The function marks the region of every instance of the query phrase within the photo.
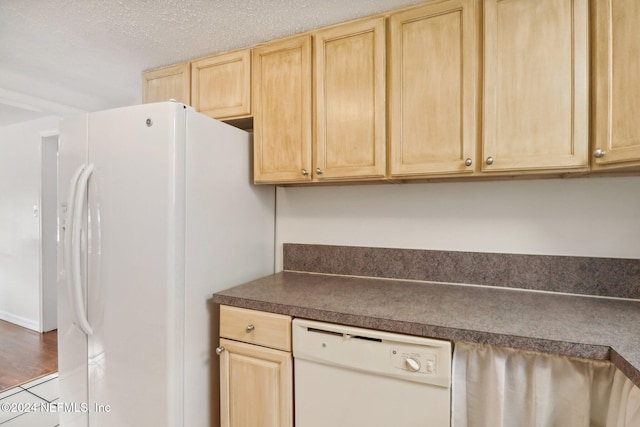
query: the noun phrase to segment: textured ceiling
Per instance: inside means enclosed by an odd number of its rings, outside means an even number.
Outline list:
[[[415,3],[421,0],[113,0],[0,0],[0,127],[23,117],[52,114],[64,116],[83,111],[92,111],[139,103],[141,94],[141,71],[232,49],[250,46],[265,41]]]

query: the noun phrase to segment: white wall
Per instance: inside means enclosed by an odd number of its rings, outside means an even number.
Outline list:
[[[36,120],[0,128],[0,318],[36,330],[41,330],[40,307],[40,227],[41,145],[41,132],[57,128],[58,120],[54,116]]]
[[[627,258],[640,259],[640,177],[598,178],[545,179],[508,181],[362,185],[331,187],[303,187],[279,188],[277,195],[277,267],[282,268],[282,243],[305,243],[441,250]]]

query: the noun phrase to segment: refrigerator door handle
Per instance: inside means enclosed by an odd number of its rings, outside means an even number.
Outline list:
[[[71,275],[71,287],[77,323],[81,330],[87,335],[92,335],[93,331],[87,319],[82,293],[81,270],[81,239],[82,213],[86,195],[88,182],[94,168],[93,164],[89,164],[82,172],[78,180],[77,188],[75,194],[75,199],[73,207],[73,217],[71,255],[71,264],[72,268]]]
[[[72,260],[71,252],[74,212],[74,206],[78,181],[86,165],[83,164],[79,167],[71,178],[68,191],[67,208],[67,215],[65,223],[65,229],[63,243],[63,259],[65,282],[65,286],[69,302],[72,309],[73,319],[73,323],[77,325],[78,324],[76,311],[72,289],[73,289]]]

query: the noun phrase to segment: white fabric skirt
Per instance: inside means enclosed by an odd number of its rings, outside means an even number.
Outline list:
[[[608,361],[596,361],[467,343],[456,343],[454,347],[452,393],[452,427],[640,427],[640,389]]]

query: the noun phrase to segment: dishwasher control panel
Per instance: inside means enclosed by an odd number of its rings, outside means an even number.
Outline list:
[[[390,360],[393,367],[402,370],[419,374],[430,374],[435,375],[437,372],[437,359],[436,354],[427,352],[428,351],[422,352],[408,351],[400,347],[395,347],[390,349]]]
[[[341,369],[358,371],[364,373],[398,378],[404,380],[450,388],[451,374],[451,343],[447,341],[360,328],[299,319],[293,319],[292,331],[294,364],[298,360],[305,360],[315,364],[330,365]]]

